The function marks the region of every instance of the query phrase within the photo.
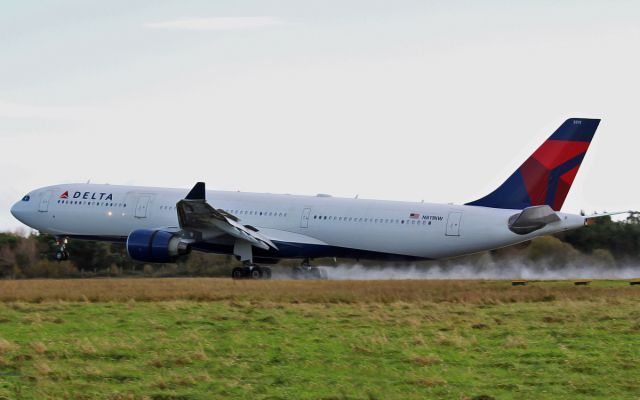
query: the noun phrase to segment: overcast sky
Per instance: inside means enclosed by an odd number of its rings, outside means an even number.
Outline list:
[[[637,177],[640,136],[636,120],[640,107],[640,2],[634,1],[341,1],[78,1],[2,1],[0,11],[0,230],[17,229],[22,225],[9,214],[9,207],[32,188],[59,183],[78,182],[148,185],[188,188],[201,179],[212,189],[305,194],[328,193],[338,196],[416,201],[464,203],[485,195],[507,178],[567,117],[586,117],[603,119],[562,211],[640,209],[640,191]]]

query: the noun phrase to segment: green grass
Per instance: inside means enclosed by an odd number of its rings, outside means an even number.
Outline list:
[[[566,299],[547,298],[540,301],[502,301],[461,303],[446,301],[370,301],[343,303],[256,300],[87,302],[44,301],[39,303],[12,302],[0,303],[0,399],[439,399],[493,398],[498,399],[636,399],[640,398],[640,296],[627,291],[618,296]],[[489,297],[491,290],[506,290],[503,284],[485,286]],[[567,290],[591,290],[565,285]],[[595,286],[607,287],[606,283],[593,282]],[[535,283],[539,285],[558,285],[562,283]]]

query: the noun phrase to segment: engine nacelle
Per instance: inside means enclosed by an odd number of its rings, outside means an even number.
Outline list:
[[[146,229],[138,229],[129,234],[126,245],[129,256],[135,260],[145,262],[164,263],[173,262],[180,256],[188,254],[191,249],[190,245],[182,241],[178,235],[166,231]]]

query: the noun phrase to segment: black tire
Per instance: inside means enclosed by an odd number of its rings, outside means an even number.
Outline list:
[[[261,279],[263,275],[262,267],[261,269],[259,266],[258,266],[254,266],[251,271],[249,276],[250,276],[251,279]]]
[[[271,279],[272,275],[272,273],[271,268],[267,267],[263,267],[262,270],[263,275],[263,279],[267,279],[267,280]]]
[[[55,257],[56,261],[60,262],[64,260],[64,253],[61,251],[57,251],[55,255]]]
[[[233,279],[241,279],[244,277],[243,270],[241,267],[235,267],[234,269],[233,267],[232,273],[231,275]]]

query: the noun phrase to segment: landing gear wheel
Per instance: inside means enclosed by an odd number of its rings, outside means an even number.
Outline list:
[[[244,277],[243,270],[241,267],[235,267],[234,269],[233,267],[232,273],[231,275],[233,279],[241,279]]]
[[[55,257],[56,261],[60,262],[63,261],[68,260],[69,256],[68,252],[65,250],[59,250],[58,252],[57,250]]]
[[[309,264],[308,260],[304,260],[300,266],[293,267],[292,271],[292,275],[293,279],[299,279],[322,280],[327,279],[327,275],[326,271],[322,268],[314,267]]]
[[[308,271],[308,275],[310,278],[311,279],[322,279],[321,271],[319,268],[315,267],[311,267]]]
[[[261,279],[263,275],[263,273],[262,269],[258,266],[254,266],[251,270],[249,275],[251,279]]]
[[[55,255],[55,260],[59,262],[64,261],[69,259],[69,254],[66,247],[68,240],[67,238],[61,239],[63,238],[56,238],[56,246],[58,246],[58,249]]]

